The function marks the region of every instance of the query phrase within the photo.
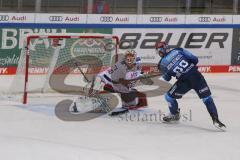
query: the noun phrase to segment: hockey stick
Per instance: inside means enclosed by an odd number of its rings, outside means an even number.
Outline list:
[[[92,80],[92,84],[90,80],[89,82],[89,80],[84,73],[77,63],[76,62],[74,63],[80,72],[83,76],[85,80],[89,83],[91,83],[91,85],[89,89],[88,94],[89,97],[93,95],[95,92],[93,92],[93,90],[95,79],[97,77],[94,76]]]
[[[126,80],[129,84],[130,82],[139,80],[151,78],[155,77],[160,76],[163,74],[161,73],[157,73],[159,74],[146,75],[140,76],[136,78],[130,80]],[[115,81],[111,79],[111,78],[104,74],[104,78],[106,78],[106,79],[114,84],[120,84],[120,82]]]
[[[77,62],[74,63],[75,65],[83,76],[85,80],[89,83],[90,83],[89,79],[88,79],[82,70],[77,63]]]
[[[143,79],[151,78],[155,77],[160,76],[163,74],[161,73],[157,73],[159,74],[155,74],[143,75],[138,77],[134,79],[128,80],[129,82],[134,81],[140,80]]]

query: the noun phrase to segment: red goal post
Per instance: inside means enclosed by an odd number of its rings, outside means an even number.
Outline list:
[[[110,65],[112,61],[111,57],[115,56],[114,57],[114,61],[116,62],[118,58],[117,51],[118,53],[118,48],[119,40],[117,36],[110,35],[106,34],[99,34],[85,33],[81,34],[75,33],[66,33],[62,34],[45,34],[41,35],[35,34],[29,35],[26,37],[25,48],[22,50],[15,79],[18,79],[18,74],[24,74],[23,102],[25,105],[27,102],[29,92],[33,91],[29,81],[34,81],[34,79],[29,79],[30,75],[35,75],[29,70],[37,68],[47,68],[47,73],[41,73],[43,77],[46,76],[46,78],[41,81],[45,81],[43,85],[36,87],[35,92],[39,88],[44,87],[45,83],[50,79],[47,78],[50,73],[48,72],[53,72],[54,68],[62,64],[57,64],[61,61],[62,63],[70,59],[74,56],[85,54],[96,54],[97,57],[99,55],[99,57],[104,59],[104,65]],[[99,53],[89,53],[92,52],[99,52]],[[106,46],[110,44],[112,46]],[[13,82],[16,84],[18,82]],[[60,58],[64,57],[64,59]]]

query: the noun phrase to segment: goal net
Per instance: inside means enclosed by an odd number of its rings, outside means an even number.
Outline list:
[[[118,37],[105,34],[88,34],[67,33],[63,34],[48,34],[40,35],[36,34],[28,35],[25,39],[24,44],[25,48],[22,49],[15,77],[10,88],[10,93],[20,95],[21,100],[24,104],[28,102],[28,98],[30,94],[60,93],[67,94],[76,94],[82,90],[96,74],[110,66],[117,61]]]

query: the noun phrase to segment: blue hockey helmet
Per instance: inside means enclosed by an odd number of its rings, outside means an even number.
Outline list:
[[[164,57],[168,52],[169,47],[167,43],[163,41],[159,41],[161,42],[156,43],[155,50],[156,48],[156,55],[157,53],[160,57]]]

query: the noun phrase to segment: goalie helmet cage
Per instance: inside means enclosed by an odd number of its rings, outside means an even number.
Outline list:
[[[103,66],[110,66],[112,62],[116,62],[118,58],[117,53],[119,41],[118,37],[110,35],[104,34],[88,34],[86,33],[78,35],[76,34],[66,34],[62,35],[56,34],[46,35],[29,35],[26,37],[25,48],[23,48],[21,53],[17,70],[13,83],[15,85],[15,89],[17,84],[19,86],[18,80],[22,78],[19,77],[24,77],[23,99],[22,100],[23,104],[26,104],[28,101],[28,93],[32,92],[35,93],[40,93],[47,92],[48,83],[50,75],[59,67],[64,63],[68,61],[76,56],[83,55],[92,55],[97,57],[101,59]],[[29,85],[29,81],[33,81],[38,77],[30,80],[29,75],[39,75],[44,78],[38,82],[43,81],[39,88],[32,91]],[[33,72],[39,69],[40,70],[44,70],[43,73],[35,73]]]

